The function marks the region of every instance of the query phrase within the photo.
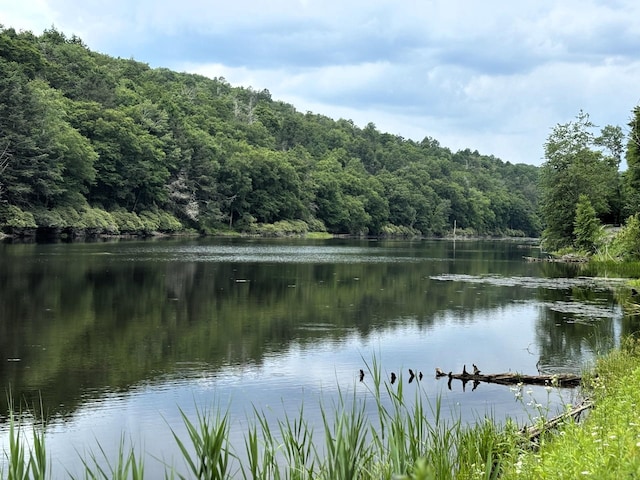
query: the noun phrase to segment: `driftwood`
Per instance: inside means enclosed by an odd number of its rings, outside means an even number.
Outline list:
[[[544,257],[537,257],[523,256],[523,259],[529,262],[536,262],[559,263],[585,263],[589,260],[585,257],[573,255],[565,255],[561,257],[550,257],[552,256]]]
[[[474,381],[474,390],[480,382],[501,384],[506,385],[513,385],[521,383],[531,385],[543,385],[563,387],[575,387],[580,385],[582,376],[571,374],[539,375],[526,375],[512,372],[493,374],[483,374],[474,363],[472,373],[467,372],[465,364],[462,373],[456,374],[451,372],[445,373],[440,369],[436,367],[436,378],[448,377],[449,381],[449,389],[451,385],[451,380],[455,379],[463,381],[463,385],[470,381]]]
[[[527,437],[530,442],[536,443],[544,432],[557,428],[561,423],[570,418],[578,419],[583,412],[593,407],[594,405],[592,401],[586,399],[581,403],[573,407],[570,411],[565,412],[550,419],[540,426],[526,426],[521,429],[521,433]]]

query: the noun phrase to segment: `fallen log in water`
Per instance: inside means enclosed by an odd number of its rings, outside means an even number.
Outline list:
[[[573,255],[565,255],[561,257],[550,257],[552,256],[544,257],[537,257],[523,256],[523,259],[528,262],[537,262],[560,263],[585,263],[589,260],[585,257]]]
[[[456,374],[451,372],[445,373],[440,369],[436,367],[436,378],[448,377],[450,381],[457,378],[465,383],[469,381],[501,384],[508,385],[513,385],[521,383],[531,385],[545,385],[563,387],[575,387],[580,385],[582,379],[580,375],[568,374],[540,375],[526,375],[512,372],[493,374],[482,374],[475,364],[473,365],[474,371],[470,373],[466,371],[466,364],[463,368],[462,373]]]
[[[570,410],[554,417],[546,421],[540,426],[526,426],[522,428],[521,433],[527,436],[528,440],[532,443],[537,443],[541,435],[545,432],[556,428],[563,422],[571,418],[578,420],[582,412],[591,408],[594,406],[593,402],[587,399],[585,399],[581,404],[575,406]]]

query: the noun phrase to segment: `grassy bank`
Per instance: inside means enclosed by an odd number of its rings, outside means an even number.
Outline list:
[[[559,429],[542,437],[540,447],[535,450],[523,450],[505,466],[505,470],[501,478],[535,478],[568,479],[582,478],[615,479],[640,478],[640,418],[638,414],[640,403],[640,340],[628,339],[623,342],[622,348],[611,353],[597,362],[597,377],[592,378],[590,392],[596,406],[582,423],[568,422]]]
[[[374,363],[369,370],[373,380],[371,401],[376,405],[376,415],[367,415],[362,401],[353,394],[343,394],[337,404],[322,408],[323,430],[316,434],[305,421],[304,408],[291,417],[284,417],[275,428],[259,410],[254,411],[242,446],[229,444],[230,421],[227,413],[218,409],[198,411],[195,420],[182,415],[188,433],[187,438],[173,437],[182,456],[175,465],[165,465],[165,478],[324,479],[381,479],[398,480],[522,478],[635,478],[640,472],[640,421],[636,414],[640,398],[640,341],[627,340],[622,348],[599,360],[586,391],[597,405],[582,423],[570,421],[542,435],[534,446],[512,421],[499,425],[490,419],[480,419],[475,425],[463,425],[460,420],[442,417],[439,398],[432,404],[420,390],[406,399],[401,382],[394,387],[381,380],[380,367]],[[4,479],[50,478],[51,459],[47,456],[44,426],[25,427],[16,413],[10,413],[9,447],[3,452],[5,457],[0,477]],[[80,458],[85,473],[79,478],[104,479],[144,478],[145,455],[122,440],[117,457],[108,459],[100,445],[88,458]]]

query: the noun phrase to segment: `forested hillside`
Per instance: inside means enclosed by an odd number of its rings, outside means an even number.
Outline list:
[[[214,79],[157,68],[129,59],[114,58],[90,51],[78,37],[68,37],[52,28],[39,35],[0,28],[0,225],[5,232],[23,232],[37,228],[50,232],[113,233],[175,232],[189,229],[205,233],[228,231],[271,233],[322,231],[350,234],[442,236],[456,227],[479,234],[539,235],[541,229],[537,204],[538,167],[514,164],[470,150],[453,152],[428,136],[421,143],[378,131],[373,123],[361,128],[347,120],[296,111],[295,106],[274,100],[268,91],[232,87],[222,78]]]

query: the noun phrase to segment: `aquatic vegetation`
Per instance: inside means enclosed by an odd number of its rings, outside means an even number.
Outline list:
[[[369,401],[375,403],[375,410],[367,409],[367,400],[341,391],[337,401],[330,405],[321,404],[323,424],[318,436],[305,420],[303,405],[296,414],[279,419],[275,427],[264,412],[254,409],[244,443],[244,453],[229,441],[229,414],[225,410],[197,408],[195,421],[180,410],[187,434],[185,439],[172,430],[187,471],[178,470],[175,465],[165,464],[165,478],[230,479],[375,479],[400,480],[526,478],[629,478],[640,471],[640,424],[636,417],[640,379],[640,342],[632,339],[624,342],[621,348],[598,360],[596,374],[585,372],[586,391],[598,405],[582,423],[570,418],[551,429],[543,429],[533,445],[527,431],[510,419],[501,425],[487,414],[468,426],[458,418],[444,418],[440,397],[431,402],[420,387],[407,397],[401,373],[394,385],[384,380],[376,358],[366,368],[367,378],[371,377]],[[45,426],[34,421],[33,436],[27,442],[19,415],[12,410],[9,420],[9,443],[0,475],[4,479],[40,479],[51,478],[45,442]],[[84,479],[144,479],[146,457],[132,444],[127,444],[122,436],[115,459],[110,458],[101,446],[82,460]],[[524,384],[511,387],[515,399],[530,406],[533,413],[529,420],[531,426],[543,426],[550,409],[553,384],[545,388],[547,399],[540,402]]]
[[[224,479],[228,478],[301,479],[378,479],[477,478],[478,468],[487,469],[488,475],[500,466],[504,442],[498,425],[486,418],[472,426],[465,426],[460,419],[445,420],[440,399],[431,402],[420,387],[412,396],[406,397],[401,373],[395,386],[383,380],[380,367],[375,360],[365,374],[373,379],[371,389],[375,410],[367,409],[367,401],[353,393],[341,392],[336,401],[328,406],[321,401],[322,427],[317,433],[306,423],[303,404],[297,413],[279,420],[275,428],[265,414],[255,409],[249,420],[250,425],[244,437],[244,452],[230,443],[228,410],[196,408],[196,418],[192,419],[179,409],[188,435],[182,439],[172,428],[173,436],[183,460],[183,466],[163,462],[166,478]],[[83,468],[82,477],[86,479],[144,479],[146,456],[132,443],[127,443],[123,434],[116,456],[111,459],[101,444],[84,456],[79,452]],[[27,448],[18,416],[12,418],[10,451],[5,452],[7,463],[6,471],[0,470],[0,478],[14,479],[33,478],[50,478],[45,447],[45,428],[35,429],[31,449]]]

